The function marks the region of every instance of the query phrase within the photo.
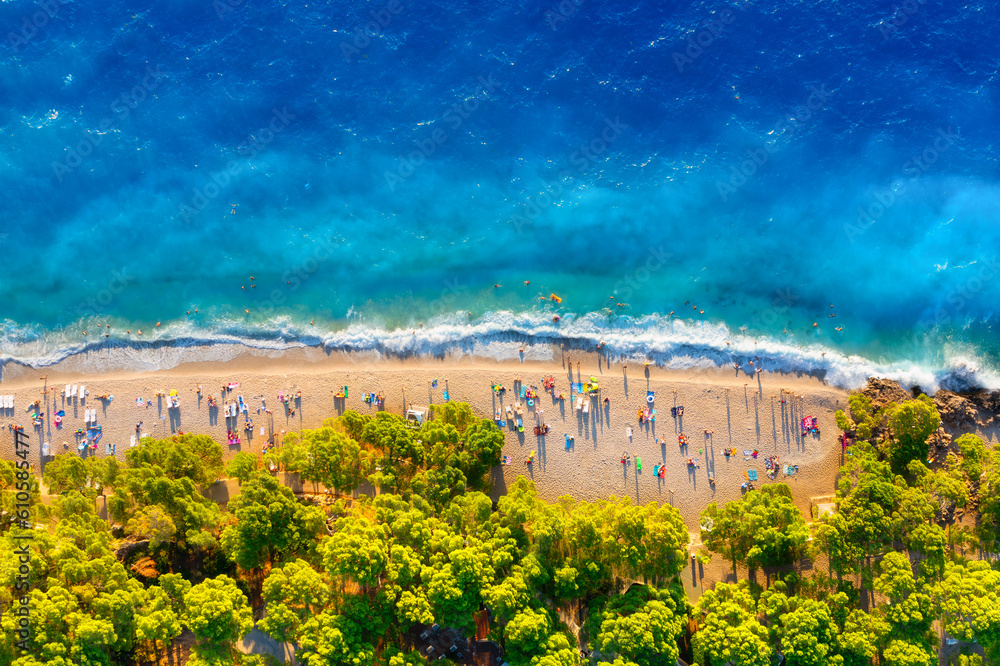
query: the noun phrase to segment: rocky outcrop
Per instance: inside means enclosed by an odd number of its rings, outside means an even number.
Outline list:
[[[973,432],[986,426],[980,419],[980,411],[976,404],[967,398],[951,391],[942,390],[935,393],[934,402],[941,417],[943,425],[952,430],[964,432]]]
[[[870,399],[874,408],[877,410],[882,408],[889,403],[898,403],[903,402],[913,397],[909,392],[905,390],[895,381],[882,378],[869,378],[866,386],[860,392]]]

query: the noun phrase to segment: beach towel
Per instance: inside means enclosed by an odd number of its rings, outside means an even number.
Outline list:
[[[443,394],[443,398],[446,403],[450,400],[449,391],[444,389]]]
[[[521,384],[519,392],[519,397],[523,398],[527,395],[526,394],[527,387]]]
[[[571,383],[571,391],[579,393],[583,393],[583,387],[582,383],[578,382],[574,383]]]
[[[647,395],[646,397],[647,403],[653,404],[652,403],[654,402],[655,398],[655,393],[652,391],[647,391]]]
[[[432,388],[437,388],[438,386],[438,380],[434,379],[436,380],[432,380]]]
[[[747,471],[747,476],[748,480],[752,481],[756,481],[758,477],[757,476],[757,470],[755,469],[751,469]]]

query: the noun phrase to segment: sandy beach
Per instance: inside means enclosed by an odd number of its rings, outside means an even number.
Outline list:
[[[494,495],[500,495],[520,474],[533,478],[542,497],[550,501],[567,494],[589,501],[614,495],[627,496],[640,503],[669,502],[677,507],[695,534],[699,512],[710,502],[737,499],[746,476],[756,471],[758,483],[789,482],[799,506],[808,515],[812,497],[831,494],[841,455],[832,412],[846,405],[846,392],[813,379],[761,373],[752,376],[734,371],[667,371],[641,362],[609,365],[597,353],[566,355],[553,347],[550,361],[501,362],[466,357],[454,359],[392,359],[301,350],[274,358],[249,352],[225,363],[189,363],[168,370],[143,373],[80,373],[72,360],[43,371],[7,367],[0,394],[15,394],[15,409],[4,411],[5,422],[22,423],[31,438],[31,460],[42,471],[41,443],[48,440],[51,453],[77,452],[75,430],[85,427],[85,410],[95,410],[104,436],[96,449],[82,454],[104,456],[109,443],[122,461],[140,422],[140,434],[161,438],[179,431],[210,434],[232,455],[239,451],[258,451],[270,435],[319,426],[323,419],[349,409],[371,414],[378,408],[361,400],[364,392],[385,393],[385,409],[394,413],[444,402],[445,389],[453,401],[469,402],[479,416],[490,417],[508,404],[521,401],[524,412],[524,433],[507,424],[504,453],[511,463],[493,471]],[[255,428],[247,439],[242,415],[237,418],[242,444],[227,446],[227,422],[222,407],[242,394]],[[585,395],[587,414],[569,399],[572,382],[587,383],[591,376],[598,380],[599,392]],[[34,429],[25,408],[36,400],[43,400],[44,426]],[[515,379],[541,393],[533,406],[517,396]],[[816,416],[820,433],[802,436],[800,421],[805,416]],[[87,398],[66,399],[64,385],[86,385]],[[171,410],[155,393],[177,391],[179,407]],[[3,429],[2,456],[13,456],[13,433]],[[291,404],[294,416],[278,400],[279,391],[303,396]],[[649,406],[657,411],[655,422],[638,423],[638,411]],[[767,477],[765,459],[777,455],[778,472],[773,481]],[[535,437],[533,427],[540,422],[549,426],[548,436]],[[220,388],[231,381],[240,385],[224,399]],[[53,426],[53,414],[66,411],[61,429]],[[544,392],[542,379],[555,377],[554,391]],[[502,399],[491,390],[493,382],[508,388]],[[335,400],[335,395],[345,385],[350,388],[347,400]],[[219,411],[209,410],[208,396],[219,399]],[[798,465],[798,472],[786,477],[784,465]],[[677,444],[681,432],[689,439],[685,450]],[[654,474],[656,465],[666,466],[663,479]],[[683,407],[683,416],[671,417],[673,407]],[[623,452],[629,453],[629,464],[621,464]],[[525,461],[535,451],[534,463]]]

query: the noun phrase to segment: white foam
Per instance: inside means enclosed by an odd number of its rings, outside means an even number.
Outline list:
[[[846,388],[862,387],[869,376],[879,376],[896,380],[906,387],[919,386],[930,393],[940,389],[1000,388],[1000,375],[968,350],[946,352],[945,362],[935,368],[912,362],[879,362],[818,344],[797,345],[764,337],[753,337],[735,332],[722,323],[695,322],[653,315],[610,321],[606,315],[594,313],[581,316],[566,315],[556,323],[544,312],[491,312],[470,323],[463,312],[440,317],[418,328],[391,328],[357,318],[345,328],[318,335],[313,327],[300,327],[286,316],[253,325],[239,320],[217,320],[208,328],[185,322],[166,325],[141,341],[112,337],[89,343],[69,342],[61,332],[9,336],[0,363],[19,362],[39,369],[69,359],[82,370],[101,371],[116,369],[148,371],[175,367],[189,361],[227,361],[250,350],[275,357],[290,349],[303,348],[354,352],[366,356],[474,356],[505,360],[519,360],[523,347],[526,360],[551,360],[554,344],[566,344],[570,350],[594,351],[602,341],[611,360],[648,360],[668,369],[731,368],[737,363],[745,371],[752,371],[749,361],[769,372],[813,374],[834,385]]]

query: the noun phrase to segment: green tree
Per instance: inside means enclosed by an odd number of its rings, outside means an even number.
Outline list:
[[[225,469],[226,474],[230,477],[237,479],[241,485],[253,476],[258,467],[257,461],[257,457],[253,454],[246,452],[239,452],[228,464]]]
[[[259,472],[242,485],[240,494],[229,502],[228,509],[231,517],[220,538],[221,546],[226,555],[241,568],[249,572],[258,572],[267,564],[272,564],[278,559],[301,553],[311,553],[315,548],[318,534],[324,530],[324,515],[320,509],[299,503],[290,490],[268,474]]]
[[[379,586],[389,561],[389,551],[386,528],[358,515],[353,515],[337,520],[333,536],[324,539],[320,547],[320,552],[325,569],[333,576],[344,577],[366,588]]]
[[[928,396],[921,394],[918,398],[906,401],[891,408],[888,413],[888,423],[893,436],[889,445],[889,457],[896,469],[905,469],[910,460],[925,460],[928,453],[927,439],[937,430],[940,424],[940,417],[933,402]]]
[[[960,640],[977,642],[995,657],[1000,657],[1000,605],[1000,573],[986,562],[974,561],[964,565],[948,563],[943,581],[936,588],[936,595],[940,611],[940,616],[946,632]]]
[[[358,443],[333,427],[333,422],[328,420],[329,425],[313,430],[304,430],[297,434],[293,433],[291,437],[300,437],[307,452],[305,463],[299,470],[303,480],[320,483],[329,488],[349,492],[357,488],[361,479],[361,467],[360,448]]]
[[[707,591],[700,597],[696,606],[696,614],[702,618],[699,624],[699,630],[692,639],[696,662],[702,666],[723,666],[731,661],[734,666],[769,666],[773,650],[768,639],[768,630],[756,620],[755,604],[749,592],[747,582],[743,581],[737,585],[718,583],[714,590]]]
[[[148,539],[150,548],[155,550],[163,545],[169,544],[176,534],[176,526],[170,516],[162,507],[155,505],[140,508],[127,523],[125,527],[126,533],[140,538]]]
[[[777,635],[789,666],[823,666],[832,662],[836,649],[837,627],[831,616],[830,610],[826,603],[792,596],[788,601],[786,610],[776,618],[777,628]]]
[[[329,609],[311,618],[306,622],[301,633],[300,648],[295,657],[305,666],[370,666],[374,663],[375,649],[373,645],[365,640],[363,628],[354,621]]]
[[[842,431],[855,433],[859,440],[870,440],[879,426],[882,414],[874,409],[871,400],[861,392],[852,392],[848,398],[850,417],[841,410],[835,411],[835,419],[838,426]]]
[[[979,538],[981,548],[990,553],[996,553],[1000,548],[1000,451],[994,450],[989,457],[980,487],[979,496],[979,523],[976,528],[976,533]]]
[[[674,664],[679,656],[677,641],[686,623],[686,614],[678,611],[677,601],[666,591],[660,592],[645,586],[633,586],[626,594],[613,600],[602,615],[600,627],[595,643],[600,652],[620,655],[639,666],[652,666],[656,664]]]
[[[196,486],[203,487],[211,484],[223,471],[222,446],[206,435],[184,434],[165,439],[157,440],[150,438],[141,439],[138,446],[127,450],[126,461],[128,467],[137,468],[145,466],[155,466],[161,468],[167,477],[175,480],[185,478],[190,479]]]
[[[926,589],[913,575],[910,563],[905,555],[892,551],[886,555],[879,564],[880,574],[874,579],[874,590],[888,598],[888,604],[882,607],[883,615],[891,629],[891,637],[917,643],[929,648],[930,628],[934,618],[932,601]]]
[[[136,639],[148,643],[153,651],[155,659],[159,664],[161,644],[169,655],[174,640],[182,631],[181,618],[173,607],[172,601],[167,593],[162,587],[155,586],[150,588],[147,602],[140,610],[136,617]]]
[[[802,514],[793,503],[790,488],[785,484],[771,484],[747,493],[741,500],[729,502],[720,510],[714,502],[701,513],[702,543],[710,550],[721,554],[732,562],[735,571],[737,562],[745,562],[752,570],[758,567],[788,564],[804,552],[806,543],[810,535]]]
[[[553,626],[546,612],[526,608],[514,616],[504,628],[505,647],[513,664],[526,664],[535,656],[541,655],[545,649]]]
[[[186,610],[183,621],[199,641],[195,650],[205,661],[214,661],[214,655],[228,655],[232,664],[234,653],[233,644],[251,630],[254,624],[251,611],[245,595],[241,592],[232,579],[224,575],[206,580],[190,588],[184,595],[184,602]]]
[[[965,434],[955,439],[953,443],[960,453],[960,467],[970,483],[978,483],[984,472],[989,456],[985,443],[980,437],[974,434]]]
[[[138,507],[158,506],[165,512],[175,527],[175,542],[182,541],[188,546],[206,548],[215,544],[214,530],[222,519],[218,505],[202,495],[197,484],[188,477],[170,478],[161,467],[144,463],[137,467],[127,467],[120,476],[117,491],[108,501],[109,513],[116,520],[126,525]]]
[[[889,625],[880,618],[869,614],[862,610],[852,610],[845,619],[844,626],[838,637],[838,645],[839,653],[843,657],[845,666],[869,666],[878,655],[880,646],[890,630]]]
[[[888,666],[930,666],[937,662],[937,657],[929,652],[925,646],[904,640],[892,640],[883,652],[883,662]]]
[[[109,487],[114,485],[119,469],[117,461],[112,458],[83,458],[71,453],[63,453],[57,455],[44,466],[43,480],[48,488],[49,494],[61,494],[75,490],[88,497],[92,500],[103,493],[105,487]]]
[[[263,587],[263,596],[267,606],[267,615],[259,623],[260,629],[278,641],[298,641],[302,626],[312,617],[324,610],[330,600],[329,583],[304,560],[295,559],[272,571],[265,581]]]

